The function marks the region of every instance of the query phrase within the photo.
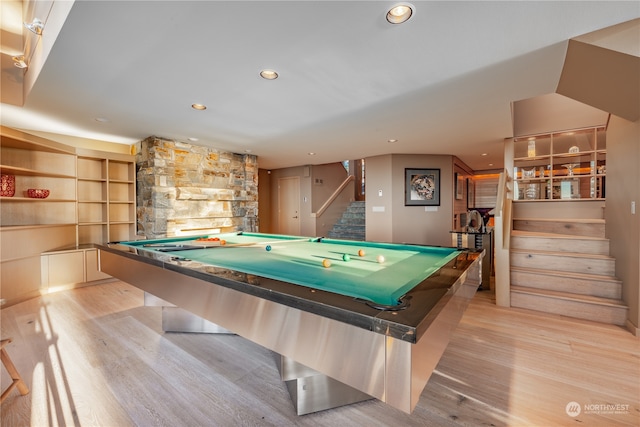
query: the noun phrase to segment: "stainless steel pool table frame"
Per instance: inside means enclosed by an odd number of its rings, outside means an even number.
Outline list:
[[[481,264],[484,253],[464,252],[407,294],[410,301],[409,307],[400,311],[379,311],[351,298],[251,275],[142,251],[116,244],[98,245],[100,270],[271,350],[283,356],[279,368],[290,392],[299,415],[338,406],[373,397],[407,413],[411,413],[449,341],[450,337],[481,282]]]

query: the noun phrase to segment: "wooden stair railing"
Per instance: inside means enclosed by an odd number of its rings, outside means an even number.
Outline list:
[[[510,307],[510,238],[512,227],[512,193],[509,187],[510,178],[506,168],[500,175],[499,179],[498,190],[494,219],[495,246],[494,251],[495,261],[495,283],[496,305],[506,307]]]

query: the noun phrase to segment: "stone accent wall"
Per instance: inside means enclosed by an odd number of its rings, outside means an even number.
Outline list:
[[[151,238],[191,234],[207,234],[218,228],[221,232],[236,231],[258,231],[258,172],[257,157],[253,155],[237,154],[156,137],[149,137],[139,143],[136,157],[137,171],[137,210],[138,234]]]

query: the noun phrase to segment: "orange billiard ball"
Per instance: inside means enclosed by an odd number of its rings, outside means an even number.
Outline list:
[[[358,252],[358,255],[361,257],[365,256],[366,252],[362,249],[361,248]]]
[[[328,259],[323,259],[322,263],[323,267],[328,268],[331,266],[331,261]]]

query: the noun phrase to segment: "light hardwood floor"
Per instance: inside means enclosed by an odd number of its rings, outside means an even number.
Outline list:
[[[640,425],[640,340],[619,327],[516,309],[495,307],[491,292],[479,292],[472,301],[411,416],[375,400],[297,417],[285,387],[280,381],[272,353],[240,337],[191,334],[162,333],[160,308],[143,306],[143,292],[119,281],[44,296],[1,310],[1,336],[14,338],[7,350],[31,390],[29,394],[21,397],[16,389],[1,405],[1,426],[23,426],[449,426],[636,426]],[[582,413],[569,417],[566,406],[576,401]],[[4,388],[10,380],[4,368],[0,379]]]

